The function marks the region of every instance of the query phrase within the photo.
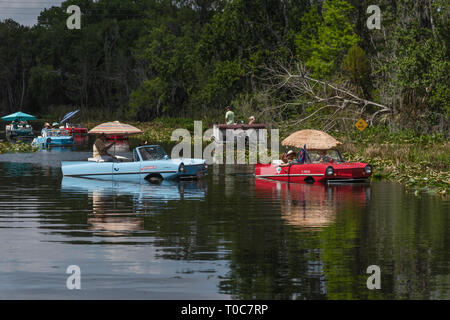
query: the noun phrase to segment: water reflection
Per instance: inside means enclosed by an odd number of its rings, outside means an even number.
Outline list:
[[[105,197],[117,195],[131,195],[140,200],[150,199],[163,200],[204,199],[207,191],[207,182],[203,180],[193,181],[172,181],[164,180],[161,184],[155,185],[144,181],[140,183],[127,182],[110,180],[111,181],[105,181],[93,179],[83,178],[63,177],[61,184],[61,191],[69,193],[83,193],[98,194]]]
[[[246,172],[253,172],[250,166],[234,169],[212,166],[210,174],[203,180],[177,183],[166,181],[160,185],[61,177],[60,159],[86,159],[91,152],[72,152],[50,153],[18,154],[7,155],[11,162],[0,162],[0,297],[73,298],[73,293],[64,289],[67,265],[78,264],[84,272],[82,298],[166,298],[309,299],[450,299],[449,202],[424,194],[419,197],[406,193],[400,184],[377,182],[368,185],[305,185],[258,181]],[[374,263],[382,269],[382,290],[368,290],[366,268]],[[21,160],[34,163],[17,163]]]
[[[61,192],[71,194],[76,193],[87,194],[92,204],[92,215],[88,215],[87,222],[89,225],[89,230],[98,231],[102,231],[102,235],[109,236],[115,236],[126,235],[133,231],[144,230],[144,215],[139,215],[139,213],[149,213],[155,202],[165,202],[171,200],[201,200],[205,198],[207,189],[207,184],[203,181],[164,181],[158,185],[154,185],[145,181],[142,183],[134,183],[118,181],[104,181],[92,179],[81,178],[63,177],[61,185]],[[133,211],[128,206],[123,208],[117,199],[122,196],[132,196],[132,203]]]
[[[354,206],[363,207],[369,202],[371,193],[370,184],[350,184],[334,185],[314,184],[286,183],[278,181],[255,179],[256,196],[262,198],[280,199],[281,214],[287,225],[291,225],[303,227],[318,228],[330,225],[335,221],[337,213],[344,207]]]
[[[83,145],[87,145],[89,141],[89,136],[87,135],[75,135],[73,136],[74,140],[74,145],[79,146]]]

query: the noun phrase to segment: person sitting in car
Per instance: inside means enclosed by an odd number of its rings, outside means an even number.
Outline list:
[[[109,154],[108,151],[115,143],[116,142],[113,142],[107,146],[105,142],[106,142],[106,136],[104,133],[100,133],[102,134],[99,134],[93,146],[93,158],[100,160],[100,159],[106,162],[114,162],[118,160],[115,156]]]
[[[282,159],[283,163],[279,166],[285,166],[296,163],[298,159],[298,154],[292,150],[288,150],[290,151],[286,152],[282,155]]]
[[[319,150],[319,157],[318,162],[321,163],[325,163],[330,162],[331,158],[327,155],[327,151],[325,150]]]

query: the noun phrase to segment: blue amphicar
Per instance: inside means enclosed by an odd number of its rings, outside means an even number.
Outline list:
[[[204,159],[194,159],[188,158],[170,159],[162,147],[158,145],[147,145],[134,148],[132,159],[117,156],[117,161],[107,162],[99,158],[89,158],[88,161],[61,161],[63,176],[90,178],[105,180],[130,181],[138,181],[144,179],[151,182],[161,182],[162,180],[198,178],[206,175],[208,169]]]
[[[36,147],[44,147],[42,148],[51,147],[59,147],[70,146],[74,145],[74,140],[72,136],[65,130],[59,129],[43,129],[41,135],[42,136],[37,137],[32,141],[32,145]]]

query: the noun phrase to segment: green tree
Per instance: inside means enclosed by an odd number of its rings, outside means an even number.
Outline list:
[[[369,79],[371,68],[369,62],[365,53],[363,49],[357,45],[353,45],[349,50],[347,54],[344,58],[342,67],[345,72],[350,76],[352,82],[357,92],[361,90],[366,93],[369,85]]]
[[[311,41],[311,49],[306,49],[312,53],[306,63],[316,77],[326,77],[331,75],[341,63],[343,57],[349,48],[356,44],[360,38],[355,34],[351,16],[354,9],[346,0],[327,0],[323,3],[322,12],[323,21],[318,25],[317,32],[317,37]]]

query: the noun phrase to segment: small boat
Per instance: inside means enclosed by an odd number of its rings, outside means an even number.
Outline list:
[[[76,124],[65,124],[67,125],[63,128],[62,129],[66,131],[71,135],[87,135],[88,131],[88,129],[81,126],[82,125]]]
[[[248,139],[253,134],[257,142],[266,130],[266,124],[233,124],[229,125],[225,124],[215,124],[213,127],[213,132],[212,137],[214,141],[219,144],[225,143],[228,139],[233,140]]]
[[[65,130],[71,135],[84,135],[88,133],[88,129],[83,127],[79,124],[70,124],[68,121],[74,117],[80,110],[76,110],[68,113],[61,119],[60,124],[64,124],[65,123],[64,127],[61,127],[61,129]]]
[[[42,135],[36,138],[32,141],[32,145],[36,147],[41,147],[45,148],[50,147],[59,147],[70,146],[74,145],[74,139],[66,130],[58,129],[42,129]]]
[[[25,122],[25,123],[14,124],[10,124],[6,126],[5,131],[7,137],[12,137],[10,138],[19,137],[33,137],[34,135],[32,126]]]
[[[35,116],[31,115],[21,112],[17,112],[0,118],[5,121],[12,121],[11,124],[6,125],[5,130],[6,135],[8,138],[23,137],[34,137],[32,126],[26,121],[33,120],[37,120]]]
[[[170,159],[162,147],[158,145],[147,145],[138,147],[133,150],[133,158],[129,159],[124,157],[117,156],[118,161],[114,162],[106,162],[100,159],[90,158],[86,161],[61,161],[63,176],[93,178],[104,180],[133,181],[139,181],[144,179],[153,183],[159,183],[163,180],[200,178],[206,174],[208,168],[204,159],[194,159],[188,158],[174,159]]]

